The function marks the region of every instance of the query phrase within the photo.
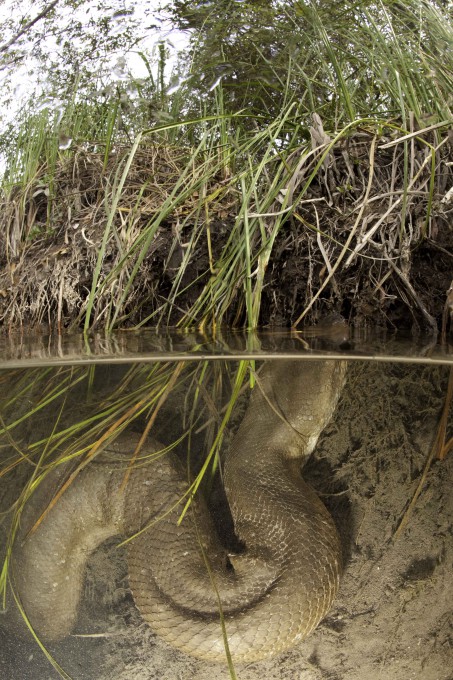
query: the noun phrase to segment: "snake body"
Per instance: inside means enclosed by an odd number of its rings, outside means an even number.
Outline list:
[[[91,551],[110,536],[136,536],[126,545],[129,581],[136,605],[153,630],[179,649],[197,657],[217,661],[225,660],[225,638],[234,661],[257,661],[284,651],[309,634],[326,614],[337,591],[341,569],[341,546],[334,523],[321,501],[300,476],[300,462],[312,452],[320,434],[333,414],[344,382],[346,367],[345,361],[267,361],[253,391],[246,413],[229,449],[225,463],[224,482],[236,533],[246,548],[240,554],[228,555],[217,537],[208,510],[200,499],[178,526],[182,497],[188,488],[176,457],[168,454],[158,457],[145,467],[134,469],[124,489],[124,463],[95,463],[81,471],[33,533],[28,530],[67,474],[63,468],[42,484],[24,510],[19,538],[13,557],[12,579],[25,612],[37,633],[50,641],[69,635],[74,624],[83,583],[85,565]],[[108,449],[119,456],[131,453],[139,435],[123,433]],[[149,441],[147,451],[159,450],[160,444]]]

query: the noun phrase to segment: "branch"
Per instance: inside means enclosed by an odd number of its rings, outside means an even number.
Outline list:
[[[53,0],[49,5],[42,10],[35,18],[31,20],[14,36],[9,40],[9,42],[2,46],[0,46],[0,53],[4,53],[25,33],[35,24],[48,14],[54,7],[58,4],[59,0]]]

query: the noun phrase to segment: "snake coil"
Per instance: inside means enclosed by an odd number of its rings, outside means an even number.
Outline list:
[[[187,487],[176,459],[171,455],[161,456],[145,467],[134,469],[124,490],[124,468],[121,463],[91,464],[79,474],[33,533],[27,533],[67,474],[63,468],[55,472],[42,484],[23,511],[20,535],[13,556],[13,583],[35,631],[46,640],[57,640],[71,633],[76,618],[87,559],[94,549],[112,535],[130,536],[151,525],[128,543],[127,556],[130,588],[140,613],[156,633],[181,650],[203,659],[222,661],[226,655],[219,613],[221,607],[229,649],[235,662],[262,660],[289,648],[311,632],[327,612],[338,589],[341,566],[341,547],[335,525],[321,501],[300,475],[301,462],[313,451],[319,436],[333,414],[344,383],[346,368],[345,361],[267,361],[250,399],[249,406],[226,457],[224,480],[236,534],[246,547],[240,555],[228,555],[216,535],[207,509],[200,500],[179,527],[177,522],[181,509],[179,502]],[[121,456],[132,452],[137,436],[126,432],[107,448]],[[156,442],[147,443],[148,452],[161,448]]]

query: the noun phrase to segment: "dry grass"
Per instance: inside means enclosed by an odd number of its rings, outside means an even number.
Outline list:
[[[267,323],[298,325],[304,319],[314,321],[321,311],[336,309],[360,323],[375,314],[388,321],[399,307],[410,308],[423,323],[434,328],[439,311],[426,301],[419,270],[413,275],[414,256],[424,243],[437,250],[439,277],[445,268],[445,291],[448,287],[451,200],[447,194],[452,182],[451,143],[446,124],[407,134],[396,126],[383,130],[368,121],[345,129],[332,139],[324,132],[320,118],[315,115],[309,145],[276,152],[274,140],[251,151],[248,141],[248,170],[235,174],[211,151],[141,142],[134,149],[120,147],[105,160],[103,152],[80,148],[60,156],[52,176],[44,164],[27,185],[4,188],[1,198],[0,250],[4,254],[0,271],[0,318],[3,326],[98,327],[150,324],[192,325],[216,322],[250,326]]]

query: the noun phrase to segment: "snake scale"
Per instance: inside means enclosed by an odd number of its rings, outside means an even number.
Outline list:
[[[107,538],[118,535],[126,538],[147,527],[126,545],[130,589],[141,615],[157,634],[182,651],[206,660],[225,660],[225,644],[219,613],[221,607],[228,646],[235,662],[262,660],[287,649],[309,634],[326,614],[337,591],[341,569],[341,546],[334,523],[321,501],[300,475],[301,462],[313,451],[320,434],[333,415],[345,378],[346,362],[329,360],[315,361],[266,361],[243,419],[226,455],[223,480],[237,535],[246,548],[231,556],[220,543],[203,500],[196,502],[179,527],[180,501],[188,486],[175,455],[166,453],[142,468],[134,468],[124,489],[124,463],[92,463],[80,472],[33,533],[28,531],[68,472],[62,467],[42,483],[22,513],[21,528],[12,561],[12,580],[23,607],[36,632],[46,640],[57,640],[69,635],[75,623],[88,555]],[[139,436],[126,431],[107,447],[108,454],[131,455]],[[147,453],[160,448],[158,443],[147,440]]]

